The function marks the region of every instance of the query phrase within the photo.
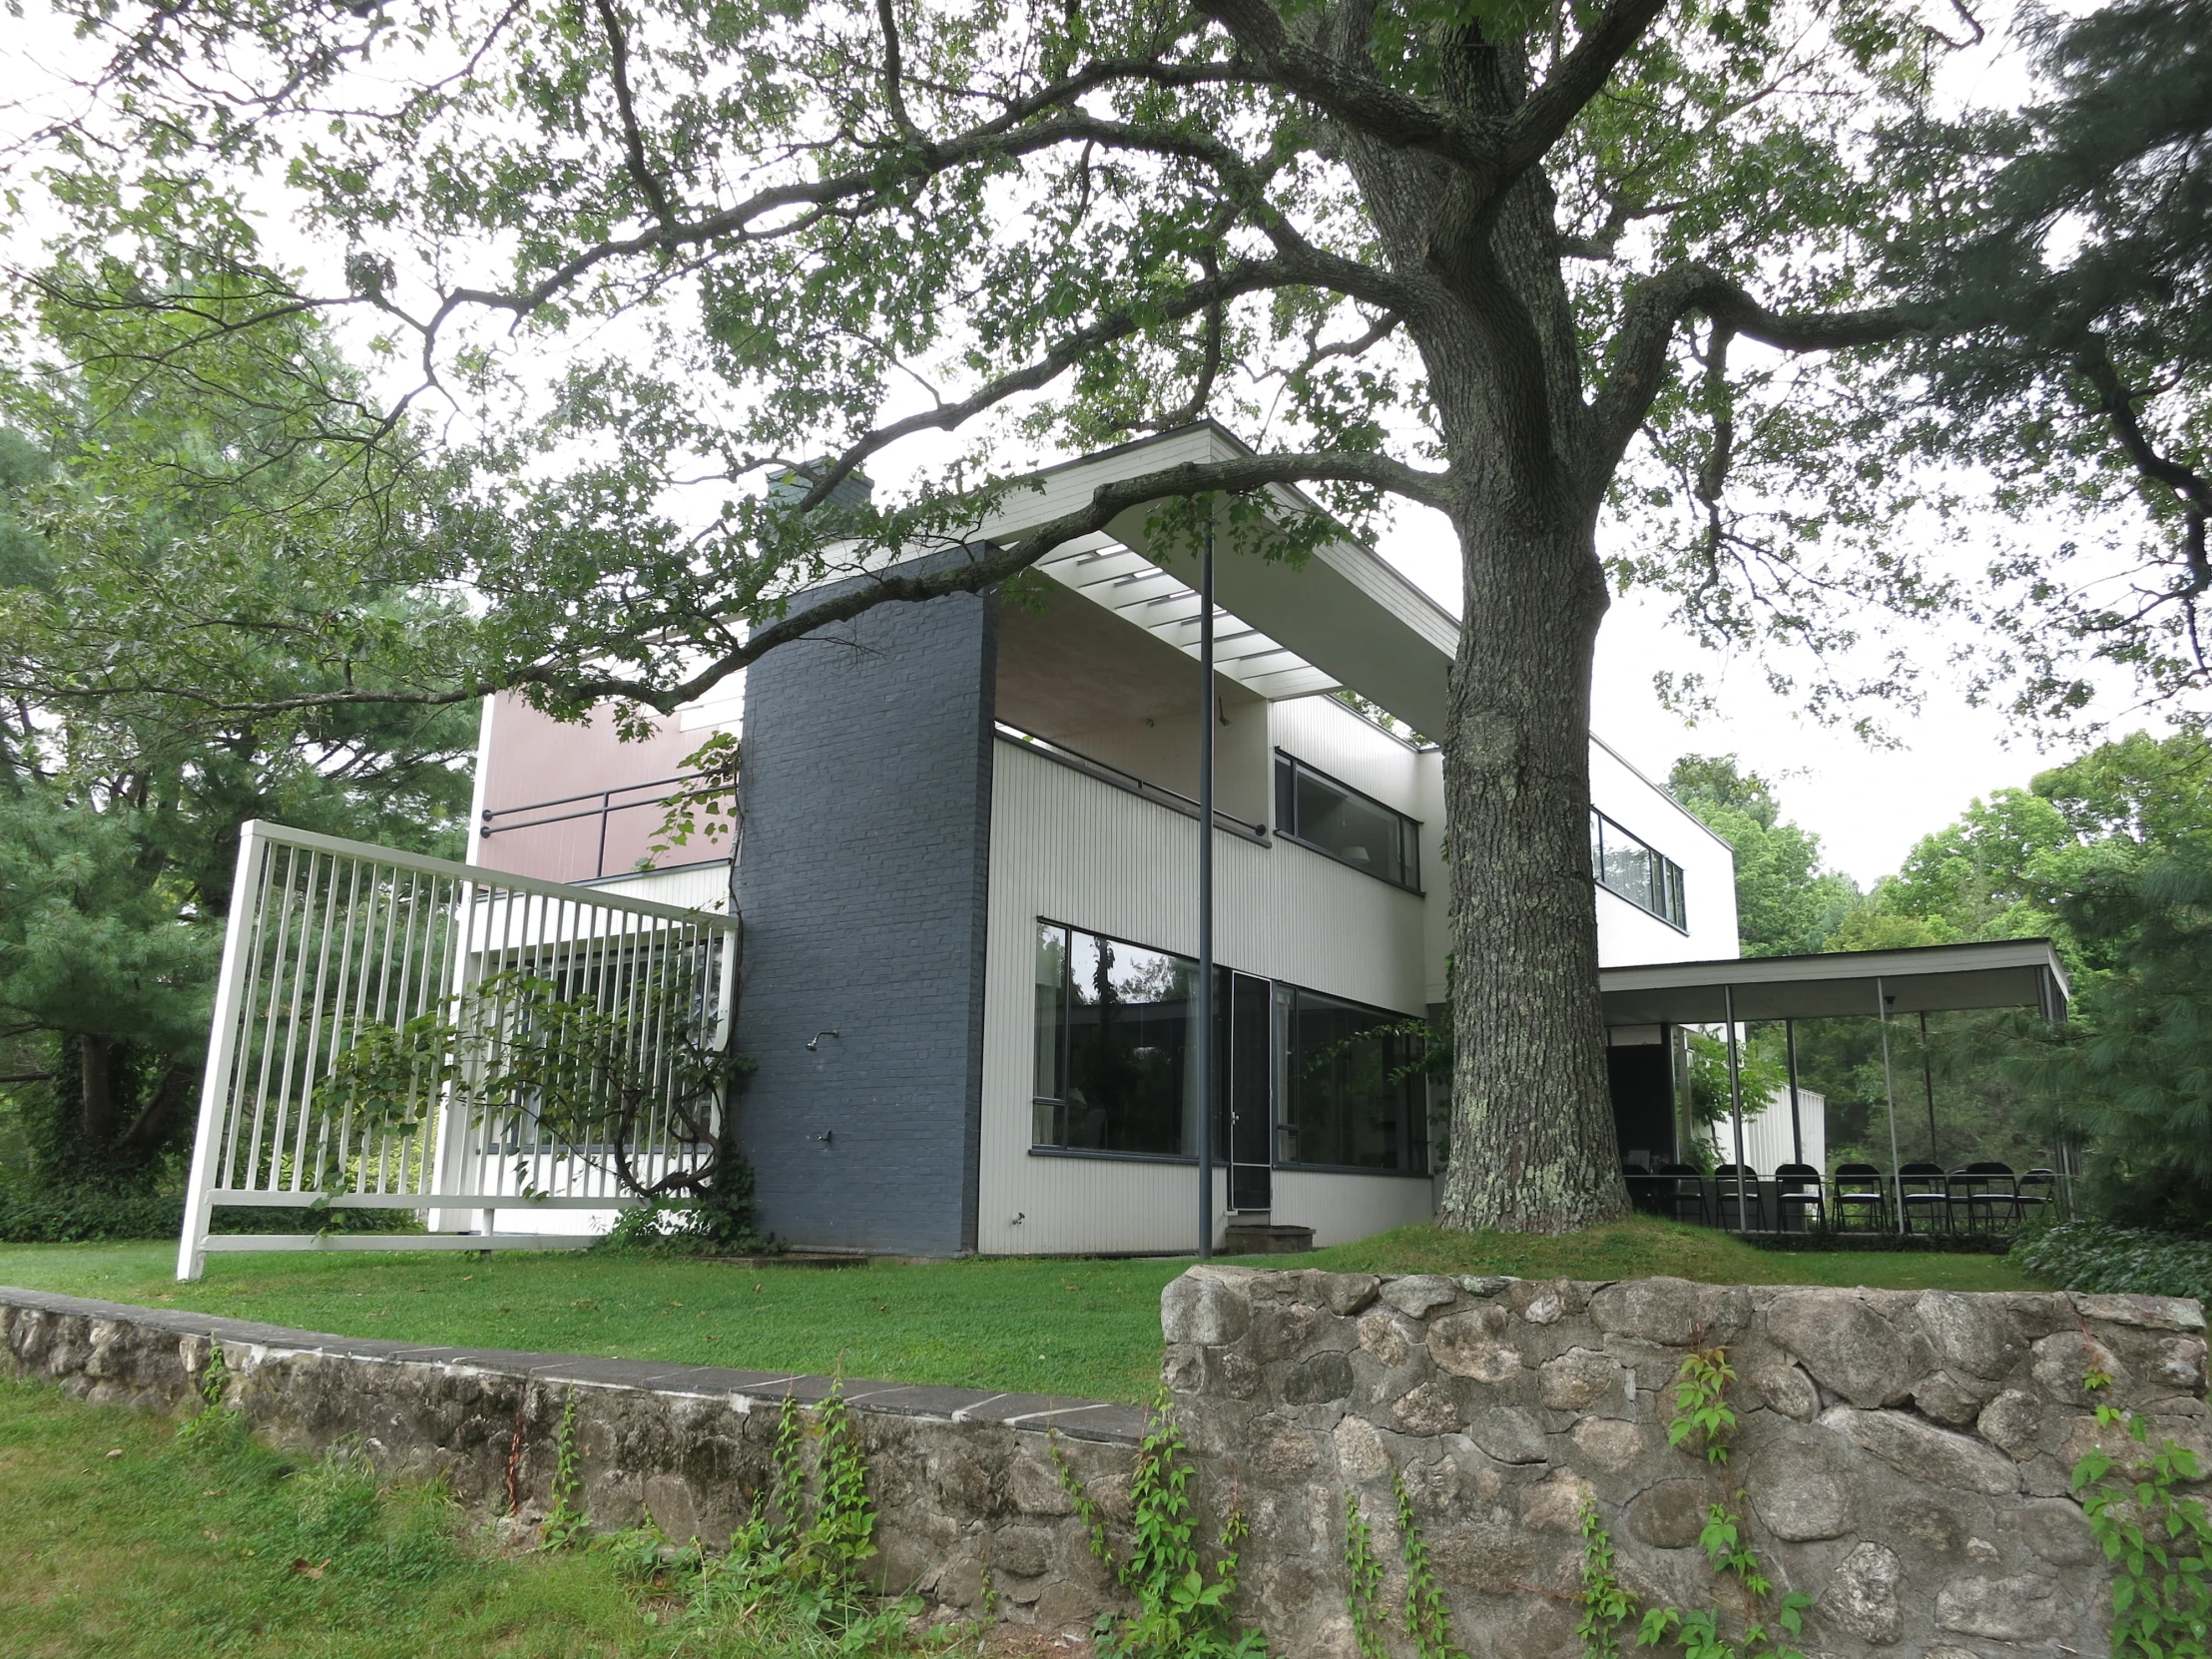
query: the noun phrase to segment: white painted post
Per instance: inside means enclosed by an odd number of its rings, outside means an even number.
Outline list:
[[[176,1278],[181,1281],[197,1280],[205,1272],[205,1244],[213,1212],[209,1196],[223,1134],[240,1031],[249,946],[258,930],[267,844],[261,820],[244,824],[211,1024],[211,1040],[205,1063],[198,1128],[188,1182]]]

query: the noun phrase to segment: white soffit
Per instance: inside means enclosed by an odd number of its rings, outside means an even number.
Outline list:
[[[1141,555],[1102,535],[1067,544],[1037,563],[1037,571],[1197,660],[1199,651],[1201,601],[1198,592]],[[1217,672],[1270,701],[1336,691],[1340,683],[1271,637],[1216,604],[1215,660]]]
[[[1348,687],[1425,735],[1446,728],[1446,677],[1456,646],[1458,625],[1398,572],[1368,550],[1349,543],[1329,543],[1297,568],[1238,545],[1244,538],[1225,525],[1216,542],[1217,657],[1223,671],[1262,696],[1279,699]],[[1190,553],[1151,546],[1142,508],[1120,515],[1102,535],[1067,544],[1039,563],[1043,572],[1195,656],[1198,630],[1197,559]],[[1209,424],[1182,429],[1058,466],[1040,475],[1040,488],[1016,492],[982,533],[1003,542],[1086,504],[1098,487],[1179,466],[1240,458],[1253,452],[1221,427]],[[1278,487],[1267,491],[1287,517],[1307,504],[1297,491]]]

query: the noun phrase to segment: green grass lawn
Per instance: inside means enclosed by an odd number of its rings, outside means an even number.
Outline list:
[[[0,1653],[11,1659],[96,1655],[135,1659],[218,1652],[248,1659],[418,1659],[422,1654],[499,1655],[512,1659],[575,1659],[672,1653],[674,1633],[647,1625],[647,1607],[606,1554],[501,1554],[470,1533],[434,1492],[379,1492],[358,1467],[338,1463],[295,1466],[231,1432],[180,1440],[175,1422],[118,1408],[84,1407],[45,1387],[0,1382]]]
[[[694,1363],[1142,1401],[1157,1383],[1159,1353],[1158,1294],[1189,1260],[1010,1259],[825,1270],[741,1267],[675,1258],[570,1254],[288,1254],[213,1256],[203,1282],[174,1283],[175,1245],[147,1244],[0,1247],[0,1284],[212,1313],[310,1330],[411,1341]],[[1603,1279],[1669,1274],[1719,1283],[1792,1283],[1969,1290],[2035,1289],[2033,1282],[1995,1257],[1901,1253],[1771,1254],[1703,1229],[1640,1218],[1555,1239],[1453,1234],[1423,1226],[1270,1265],[1385,1272],[1499,1273]]]
[[[251,1442],[227,1413],[213,1412],[186,1428],[160,1416],[72,1402],[50,1386],[0,1382],[0,1659],[154,1659],[218,1653],[240,1659],[1012,1659],[1004,1634],[948,1624],[921,1640],[908,1633],[912,1608],[864,1601],[842,1603],[831,1619],[759,1578],[703,1583],[715,1570],[661,1559],[657,1534],[586,1535],[558,1552],[537,1547],[534,1536],[503,1543],[431,1487],[383,1487],[358,1455],[291,1460]],[[840,1635],[826,1627],[855,1615],[865,1623]]]

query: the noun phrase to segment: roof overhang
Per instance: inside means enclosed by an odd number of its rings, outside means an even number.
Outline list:
[[[1600,987],[1607,1026],[1720,1023],[1733,1013],[1738,1022],[2026,1007],[2053,1021],[2064,1019],[2071,989],[2048,937],[1898,949],[1654,964],[1601,969]]]
[[[1298,565],[1264,555],[1265,528],[1231,524],[1225,513],[1216,534],[1216,602],[1235,626],[1236,639],[1224,641],[1222,670],[1266,697],[1304,696],[1341,686],[1360,694],[1420,733],[1434,735],[1446,729],[1446,677],[1458,642],[1456,621],[1376,553],[1347,541],[1324,545]],[[1190,654],[1197,650],[1197,554],[1151,534],[1149,507],[1120,514],[1101,535],[1054,551],[1039,566],[1045,574],[1143,624]],[[1016,491],[981,531],[987,539],[1008,542],[1089,502],[1097,488],[1181,466],[1242,458],[1254,452],[1225,429],[1210,422],[1147,438],[1045,470],[1035,488]],[[1260,494],[1286,521],[1316,506],[1296,489],[1273,485]]]

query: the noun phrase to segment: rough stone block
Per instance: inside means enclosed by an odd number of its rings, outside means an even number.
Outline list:
[[[1538,1369],[1540,1398],[1545,1406],[1560,1410],[1580,1410],[1618,1390],[1624,1372],[1616,1361],[1602,1352],[1579,1347],[1542,1364]]]
[[[1909,1413],[1893,1411],[1863,1411],[1840,1405],[1823,1414],[1819,1422],[1848,1436],[1856,1444],[1908,1477],[1961,1490],[1993,1495],[2016,1493],[2020,1488],[2019,1474],[2013,1462],[1971,1436],[1942,1429]]]
[[[1456,1298],[1456,1290],[1451,1280],[1438,1275],[1416,1275],[1387,1280],[1382,1284],[1380,1294],[1382,1300],[1410,1318],[1422,1319],[1433,1309],[1447,1305]]]
[[[1898,1590],[1904,1575],[1903,1562],[1895,1551],[1880,1543],[1860,1543],[1848,1554],[1817,1603],[1818,1612],[1848,1632],[1875,1646],[1888,1646],[1897,1642],[1903,1620]]]
[[[1211,1347],[1235,1343],[1244,1338],[1251,1322],[1251,1304],[1241,1285],[1229,1275],[1239,1270],[1194,1268],[1170,1283],[1162,1292],[1162,1330],[1167,1343]]]
[[[1853,1514],[1850,1489],[1828,1447],[1799,1441],[1779,1441],[1760,1448],[1745,1462],[1744,1487],[1760,1519],[1779,1539],[1801,1542],[1838,1537],[1850,1530]]]
[[[1912,1383],[1926,1369],[1896,1327],[1856,1294],[1810,1290],[1789,1292],[1775,1298],[1766,1311],[1766,1335],[1801,1362],[1820,1385],[1862,1407],[1871,1408],[1896,1403],[1907,1397]]]
[[[1508,1382],[1524,1368],[1521,1351],[1499,1334],[1506,1322],[1503,1309],[1485,1309],[1444,1316],[1429,1327],[1427,1348],[1432,1361],[1441,1371],[1493,1384]]]

